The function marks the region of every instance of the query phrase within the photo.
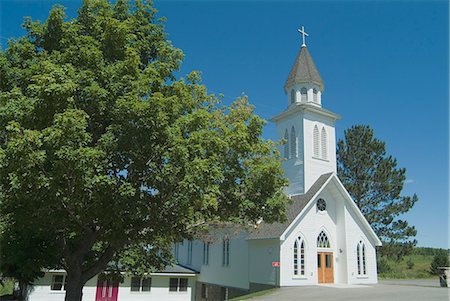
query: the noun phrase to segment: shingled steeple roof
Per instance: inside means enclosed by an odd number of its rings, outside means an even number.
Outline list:
[[[295,84],[317,84],[322,92],[324,88],[324,83],[318,71],[306,46],[302,46],[300,51],[290,72],[287,80],[284,87],[287,94],[288,88]]]

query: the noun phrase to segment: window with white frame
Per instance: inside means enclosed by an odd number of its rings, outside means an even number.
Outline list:
[[[323,128],[322,126],[321,135],[321,155],[322,159],[327,159],[327,133],[324,126]]]
[[[172,292],[185,292],[187,291],[188,283],[188,278],[170,278],[169,283],[169,291]]]
[[[297,157],[297,139],[296,132],[294,126],[292,126],[291,131],[291,158],[293,158]]]
[[[284,136],[285,143],[284,146],[284,158],[288,159],[289,157],[289,140],[288,131],[286,128]]]
[[[307,90],[305,87],[300,90],[301,96],[301,100],[302,102],[306,102],[307,100]]]
[[[204,242],[203,247],[203,263],[204,265],[208,265],[209,263],[209,253],[210,243],[208,242]]]
[[[187,252],[188,250],[187,257],[187,264],[190,265],[192,264],[192,255],[193,243],[190,239],[188,242],[188,248]]]
[[[315,157],[319,157],[319,130],[317,125],[315,125],[313,131],[313,156]]]
[[[222,265],[225,266],[229,266],[230,264],[230,242],[228,238],[224,238],[223,240],[222,251]]]
[[[294,271],[294,275],[305,275],[305,244],[304,240],[300,237],[299,237],[295,240],[294,245],[294,255],[293,259],[294,259],[293,263]]]
[[[360,241],[357,246],[356,252],[357,262],[357,269],[358,275],[367,275],[366,264],[366,252],[365,243],[364,245],[363,241]]]
[[[328,237],[324,231],[321,231],[317,239],[317,247],[320,248],[330,248],[330,243]]]
[[[314,88],[313,91],[313,101],[317,103],[318,101],[318,96],[317,98],[318,93],[317,89]]]
[[[57,275],[52,275],[51,290],[54,291],[59,291],[66,290],[66,288],[67,276],[63,274],[59,274]]]
[[[131,278],[131,285],[130,290],[133,292],[147,292],[151,291],[151,278],[149,277],[136,277],[136,276]]]
[[[290,103],[292,103],[290,104],[295,103],[296,99],[296,93],[294,89],[292,89],[291,92],[290,99]]]

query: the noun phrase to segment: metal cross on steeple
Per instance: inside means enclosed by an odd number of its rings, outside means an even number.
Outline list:
[[[305,36],[309,36],[308,35],[304,30],[304,28],[302,25],[301,29],[298,29],[298,30],[302,35],[302,47],[306,47],[305,40]]]

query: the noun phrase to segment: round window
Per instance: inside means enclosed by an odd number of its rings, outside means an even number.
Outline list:
[[[326,210],[326,204],[325,200],[321,198],[322,199],[318,199],[317,202],[317,208],[319,211],[323,211]]]

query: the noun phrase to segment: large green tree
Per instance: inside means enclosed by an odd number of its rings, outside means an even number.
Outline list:
[[[376,138],[373,131],[369,126],[357,125],[346,130],[344,139],[339,139],[337,147],[337,165],[339,177],[346,188],[376,233],[383,242],[383,246],[380,250],[382,254],[393,256],[400,258],[411,250],[416,243],[415,236],[417,231],[414,226],[410,226],[406,220],[398,219],[401,215],[409,211],[418,200],[418,196],[402,196],[401,194],[406,177],[406,168],[397,168],[397,160],[391,156],[386,154],[385,143]]]
[[[199,74],[193,71],[184,80],[175,77],[183,58],[182,52],[171,45],[163,26],[164,21],[155,17],[156,11],[150,4],[139,1],[132,3],[121,0],[112,5],[105,0],[84,0],[76,19],[67,21],[63,7],[54,6],[44,24],[27,18],[24,25],[29,35],[9,42],[7,49],[0,54],[0,217],[7,230],[2,232],[3,241],[13,241],[15,235],[37,239],[29,242],[42,253],[41,246],[50,247],[58,262],[37,262],[35,268],[59,266],[67,270],[66,300],[81,300],[83,284],[109,266],[143,272],[160,267],[170,260],[171,242],[190,236],[208,222],[229,222],[254,223],[261,218],[269,222],[283,220],[285,213],[285,197],[281,189],[286,184],[274,143],[261,139],[264,121],[253,113],[253,108],[245,98],[238,99],[227,108],[201,84]],[[30,258],[37,251],[28,248]]]

